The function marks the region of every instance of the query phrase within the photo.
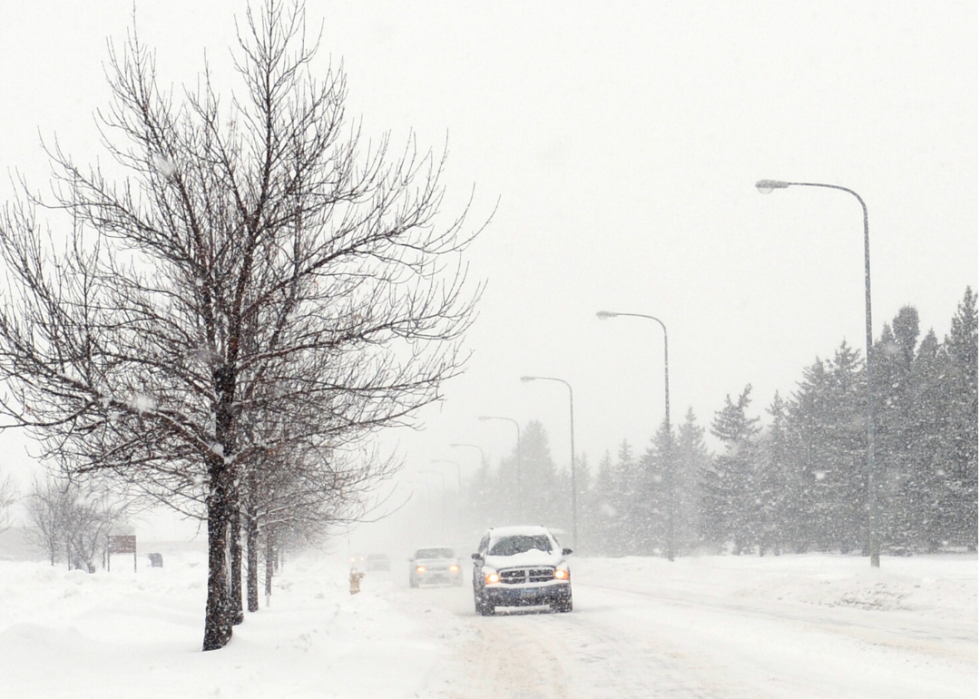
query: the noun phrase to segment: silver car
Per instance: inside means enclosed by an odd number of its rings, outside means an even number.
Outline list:
[[[415,588],[425,585],[461,585],[463,581],[460,563],[453,549],[449,547],[427,547],[418,549],[410,560],[409,579],[410,587]]]

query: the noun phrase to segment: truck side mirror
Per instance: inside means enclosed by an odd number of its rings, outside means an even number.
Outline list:
[[[473,560],[482,560],[483,556],[479,553],[474,553],[470,555]]]
[[[563,548],[562,551],[562,555],[569,555],[573,553],[572,549],[568,548]]]

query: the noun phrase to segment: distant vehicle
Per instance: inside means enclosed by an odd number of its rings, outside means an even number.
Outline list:
[[[494,615],[496,606],[529,606],[548,605],[555,612],[571,612],[573,608],[570,567],[564,558],[572,553],[571,549],[561,547],[549,530],[541,526],[511,526],[489,529],[481,539],[477,553],[471,554],[474,560],[473,577],[474,604],[476,612],[484,616]]]
[[[448,547],[428,547],[418,549],[410,560],[409,579],[410,587],[416,588],[422,585],[462,585],[463,580],[460,562],[452,548]]]
[[[363,570],[365,567],[366,561],[366,557],[362,554],[354,554],[349,557],[349,561],[352,568],[357,568]]]
[[[386,554],[380,553],[367,555],[365,562],[365,568],[367,572],[380,571],[390,571],[391,567],[389,558]]]

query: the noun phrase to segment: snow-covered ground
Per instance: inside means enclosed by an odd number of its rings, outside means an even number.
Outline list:
[[[247,617],[226,649],[200,653],[205,593],[205,558],[199,551],[166,553],[162,569],[142,565],[136,573],[117,556],[113,571],[90,575],[34,562],[0,562],[0,697],[15,697],[346,698],[468,698],[747,697],[955,698],[977,696],[977,557],[961,555],[885,558],[877,571],[862,558],[823,555],[662,559],[572,559],[576,610],[570,614],[503,613],[487,618],[475,616],[468,587],[410,590],[401,564],[391,573],[368,573],[359,595],[349,595],[345,561],[312,553],[292,558],[277,578],[271,606]]]

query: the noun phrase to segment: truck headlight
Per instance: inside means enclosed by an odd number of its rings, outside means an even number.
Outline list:
[[[569,571],[564,569],[556,568],[554,575],[556,579],[561,580],[568,580],[570,575]]]
[[[491,584],[499,582],[500,578],[497,572],[490,572],[485,574],[485,579],[486,583],[490,583]]]

